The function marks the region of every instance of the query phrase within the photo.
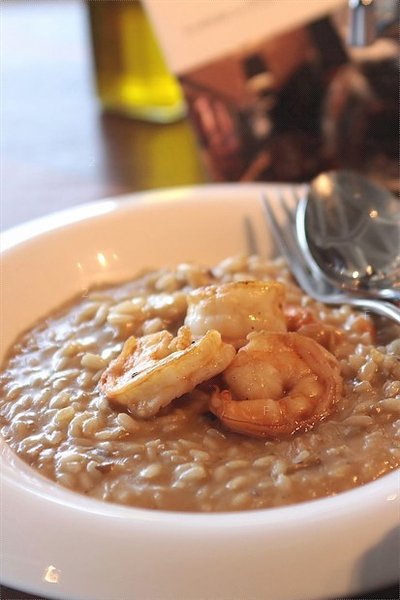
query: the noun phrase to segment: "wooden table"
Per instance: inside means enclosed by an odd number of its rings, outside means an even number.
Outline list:
[[[170,125],[159,125],[130,120],[117,115],[101,114],[93,89],[91,56],[85,7],[79,0],[3,0],[2,7],[1,147],[2,151],[1,176],[1,228],[5,229],[48,213],[101,198],[145,189],[202,183],[207,181],[194,136],[186,119]],[[2,600],[39,599],[35,596],[2,586],[1,593]],[[398,589],[395,587],[364,595],[359,598],[393,599],[399,597]]]

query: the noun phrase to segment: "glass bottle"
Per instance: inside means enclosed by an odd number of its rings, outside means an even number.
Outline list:
[[[166,65],[164,58],[142,5],[138,0],[119,1],[109,0],[89,0],[87,4],[88,8],[96,79],[97,93],[104,109],[144,120],[166,123],[180,119],[185,113],[185,104],[179,84]]]

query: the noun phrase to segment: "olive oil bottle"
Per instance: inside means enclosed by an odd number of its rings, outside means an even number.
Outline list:
[[[98,96],[104,109],[144,120],[168,123],[179,119],[185,114],[185,104],[179,84],[166,65],[161,51],[145,12],[139,0],[89,0],[87,4],[89,13],[97,89]]]

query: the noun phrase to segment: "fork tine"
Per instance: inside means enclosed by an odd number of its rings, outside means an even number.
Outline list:
[[[300,250],[294,235],[294,231],[291,225],[292,217],[288,205],[286,204],[285,195],[281,193],[279,195],[280,205],[283,209],[288,221],[286,227],[282,227],[276,215],[276,207],[268,199],[264,194],[263,199],[263,203],[264,209],[271,227],[274,238],[280,250],[282,255],[286,260],[299,284],[308,294],[315,297],[315,292],[310,285],[306,265],[302,259]]]
[[[293,189],[291,195],[291,196],[295,201],[294,207],[290,206],[289,207],[289,203],[287,193],[281,191],[278,196],[280,201],[280,204],[283,209],[286,219],[289,224],[294,224],[295,220],[295,211],[297,204],[297,198]]]
[[[281,225],[278,220],[275,213],[275,209],[270,202],[264,194],[263,199],[263,206],[275,241],[281,253],[286,260],[289,261],[290,254],[290,250],[283,236]]]
[[[279,202],[279,208],[269,202],[267,198],[264,199],[264,207],[271,222],[273,233],[282,253],[286,258],[290,265],[296,258],[298,262],[302,262],[298,244],[294,232],[294,209],[289,206],[287,195],[281,190],[277,195]],[[276,210],[282,209],[286,219],[285,223],[281,224],[276,215]]]
[[[267,216],[275,241],[280,245],[281,243],[280,229],[280,225],[275,215],[275,213],[267,196],[264,193],[262,197],[264,210]]]
[[[301,187],[297,186],[291,186],[287,189],[285,189],[285,193],[282,189],[278,195],[282,206],[288,221],[290,223],[295,227],[296,217],[296,212],[301,196],[305,193],[306,189],[306,185],[302,185]]]

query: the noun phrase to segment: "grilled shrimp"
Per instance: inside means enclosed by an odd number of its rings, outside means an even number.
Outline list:
[[[309,309],[300,307],[296,305],[287,304],[283,307],[283,311],[286,323],[287,331],[298,331],[300,327],[309,324],[315,323],[316,319],[312,313]]]
[[[284,286],[278,282],[245,281],[241,282],[230,282],[225,284],[208,286],[194,290],[188,295],[188,308],[185,320],[185,325],[189,326],[195,336],[202,335],[209,329],[215,329],[219,331],[224,341],[232,344],[237,348],[245,344],[247,334],[253,331],[265,330],[282,332],[286,330],[285,319],[282,310],[282,305],[284,297]]]
[[[336,349],[343,341],[344,335],[342,331],[316,318],[309,309],[291,305],[286,305],[283,309],[286,321],[287,330],[290,332],[295,332],[313,339],[333,354]]]
[[[235,354],[233,346],[222,342],[219,332],[210,330],[194,342],[190,330],[186,327],[181,327],[176,337],[165,330],[139,338],[131,337],[127,339],[119,356],[111,362],[103,374],[100,383],[100,388],[109,399],[126,407],[135,417],[146,418],[154,416],[161,408],[167,405],[173,400],[194,389],[196,385],[222,372],[232,360]]]
[[[249,334],[247,344],[241,348],[223,374],[228,389],[215,390],[210,399],[210,409],[222,422],[225,426],[233,431],[259,437],[278,438],[292,434],[298,430],[307,430],[331,413],[341,394],[342,382],[336,358],[314,340],[296,333],[275,333],[265,331]]]
[[[314,323],[309,323],[300,327],[296,332],[302,335],[313,339],[330,352],[334,354],[338,346],[344,342],[344,332],[336,328],[331,325],[320,322],[316,322]]]

